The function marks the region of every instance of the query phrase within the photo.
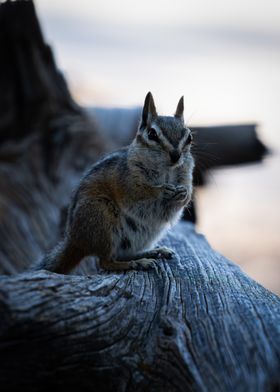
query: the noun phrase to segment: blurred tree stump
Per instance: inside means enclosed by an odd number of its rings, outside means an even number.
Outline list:
[[[59,235],[60,210],[67,205],[73,188],[80,178],[84,169],[112,147],[98,130],[94,121],[86,112],[73,101],[62,74],[58,71],[50,48],[44,41],[32,1],[8,1],[0,5],[0,37],[1,49],[0,72],[0,232],[1,239],[0,256],[0,272],[9,274],[24,270],[48,248],[56,242]]]
[[[156,270],[115,274],[96,271],[94,266],[82,267],[74,275],[66,276],[45,272],[21,273],[60,237],[60,210],[67,204],[71,192],[86,167],[112,146],[107,144],[91,116],[72,100],[63,77],[57,69],[50,48],[44,43],[32,1],[9,1],[0,5],[0,40],[1,44],[0,77],[0,267],[2,275],[0,279],[0,359],[1,363],[0,374],[1,391],[46,391],[60,388],[70,391],[253,391],[277,391],[280,385],[280,299],[240,272],[239,268],[211,249],[206,240],[196,233],[192,224],[181,222],[162,242],[176,251],[177,257],[169,262],[160,261]],[[95,271],[91,276],[85,275],[91,271]]]

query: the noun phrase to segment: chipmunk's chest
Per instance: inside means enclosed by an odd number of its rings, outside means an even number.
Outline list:
[[[144,200],[140,198],[140,200],[129,204],[122,208],[122,212],[120,216],[120,224],[117,235],[119,240],[118,255],[127,257],[136,253],[140,250],[146,249],[150,247],[161,238],[169,227],[175,222],[176,222],[180,213],[181,207],[177,208],[173,205],[168,205],[161,194],[156,198],[153,196]],[[177,169],[162,173],[155,179],[155,186],[166,184],[179,185],[178,177],[179,178]]]
[[[118,242],[117,253],[119,257],[129,257],[134,255],[140,251],[152,247],[155,242],[162,236],[165,231],[167,224],[161,221],[154,215],[152,210],[147,207],[144,211],[137,211],[131,215],[125,215],[122,217],[120,229],[118,235]]]

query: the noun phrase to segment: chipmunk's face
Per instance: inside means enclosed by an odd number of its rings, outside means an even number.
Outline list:
[[[155,164],[163,165],[166,167],[178,167],[188,160],[192,159],[190,150],[192,141],[192,135],[190,130],[184,125],[183,112],[184,108],[183,97],[179,101],[174,117],[160,116],[157,115],[152,95],[148,93],[145,102],[142,114],[142,119],[136,138],[136,142],[143,154],[147,154],[153,159]]]

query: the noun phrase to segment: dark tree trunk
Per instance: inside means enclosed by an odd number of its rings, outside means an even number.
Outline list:
[[[0,80],[1,93],[0,98],[0,142],[9,139],[20,139],[39,129],[43,133],[48,127],[48,121],[56,115],[81,113],[77,104],[72,100],[63,76],[56,67],[51,49],[44,41],[32,1],[8,1],[0,5],[0,45],[1,49]]]
[[[0,234],[1,241],[0,250],[0,272],[9,274],[24,270],[58,240],[61,209],[67,206],[72,190],[79,180],[84,170],[93,162],[112,147],[98,130],[93,118],[74,102],[69,92],[65,81],[55,64],[51,50],[43,39],[32,1],[8,1],[0,5],[0,40],[1,46],[0,69]]]

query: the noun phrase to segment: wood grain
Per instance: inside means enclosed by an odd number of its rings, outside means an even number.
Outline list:
[[[280,299],[243,274],[239,268],[211,249],[204,237],[196,233],[191,223],[182,222],[168,234],[163,243],[177,251],[177,257],[171,261],[159,261],[156,269],[149,272],[132,271],[116,274],[101,272],[91,276],[63,276],[45,272],[20,274],[13,277],[0,277],[0,305],[2,320],[0,327],[0,359],[1,365],[0,380],[9,392],[20,385],[30,391],[38,391],[61,385],[69,390],[127,391],[269,391],[280,386]]]

